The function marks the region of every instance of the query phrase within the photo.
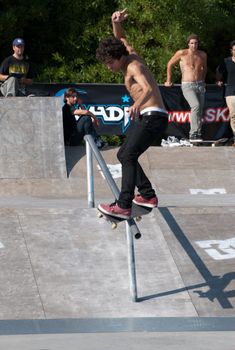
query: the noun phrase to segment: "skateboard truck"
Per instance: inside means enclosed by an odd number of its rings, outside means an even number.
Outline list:
[[[117,227],[119,222],[131,220],[136,219],[136,221],[140,221],[142,218],[141,216],[135,217],[137,218],[123,219],[115,217],[110,216],[112,215],[107,215],[100,212],[98,214],[98,218],[103,218],[107,221],[111,223],[111,227],[114,231]],[[137,239],[141,238],[141,233],[139,232],[135,232],[134,235],[135,239]]]
[[[150,208],[142,206],[136,205],[134,202],[132,205],[132,216],[128,219],[121,218],[107,214],[102,211],[98,208],[98,217],[101,218],[103,217],[106,221],[110,222],[113,230],[117,228],[118,224],[123,221],[127,221],[127,222],[131,229],[133,236],[137,239],[141,238],[141,234],[135,222],[135,219],[137,222],[141,221],[143,216],[149,214],[152,210],[154,208]]]

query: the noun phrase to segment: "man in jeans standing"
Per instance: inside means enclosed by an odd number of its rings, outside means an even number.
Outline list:
[[[202,141],[201,129],[202,125],[203,110],[205,98],[205,80],[207,69],[207,54],[203,51],[198,50],[199,39],[197,35],[192,34],[187,38],[188,48],[186,49],[178,50],[169,61],[167,65],[167,80],[165,83],[165,87],[170,87],[173,85],[172,80],[172,67],[179,62],[182,75],[182,81],[181,86],[183,94],[189,105],[191,109],[190,118],[190,126],[189,139],[193,142]]]
[[[122,26],[122,22],[127,18],[127,14],[126,10],[114,12],[112,16],[112,21],[114,37],[109,37],[101,42],[96,52],[97,58],[105,64],[108,68],[114,72],[122,72],[124,76],[125,85],[134,102],[129,109],[129,114],[133,122],[128,131],[127,138],[119,150],[117,156],[122,165],[122,179],[121,192],[117,202],[110,204],[99,204],[98,208],[102,213],[126,219],[131,218],[132,201],[138,205],[144,206],[152,208],[157,206],[158,200],[154,190],[138,161],[139,156],[151,145],[156,138],[161,138],[168,124],[168,116],[157,84],[153,76],[142,60],[128,43],[125,37]],[[139,194],[135,195],[135,187],[137,187]]]
[[[222,63],[217,67],[216,74],[217,85],[221,86],[223,85],[223,81],[226,81],[226,85],[225,96],[227,106],[229,110],[231,128],[233,132],[233,142],[232,146],[235,147],[235,40],[233,40],[230,44],[230,48],[231,56],[224,59]]]

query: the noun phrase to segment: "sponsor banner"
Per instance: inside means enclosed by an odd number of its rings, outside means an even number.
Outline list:
[[[121,135],[125,133],[131,123],[128,112],[129,106],[132,105],[133,101],[124,85],[120,84],[49,84],[35,83],[30,88],[30,92],[38,96],[56,96],[61,98],[61,105],[63,105],[63,95],[65,90],[69,87],[75,87],[82,97],[85,107],[98,117],[100,121],[100,126],[98,132],[102,135]],[[219,138],[232,136],[228,111],[225,101],[223,88],[213,85],[207,85],[206,98],[203,119],[202,133],[205,140],[214,140]],[[188,138],[189,128],[190,108],[183,96],[180,85],[169,88],[160,85],[160,90],[169,115],[168,119],[169,121],[165,137],[172,136],[183,138]]]

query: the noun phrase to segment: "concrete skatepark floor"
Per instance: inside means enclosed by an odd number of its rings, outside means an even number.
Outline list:
[[[189,344],[192,349],[230,349],[234,338],[235,274],[234,270],[235,248],[234,226],[235,220],[235,183],[234,179],[235,163],[234,151],[231,147],[166,149],[151,147],[141,159],[144,167],[159,195],[159,208],[153,211],[138,224],[143,237],[135,242],[138,300],[135,304],[130,297],[130,293],[125,224],[119,226],[116,231],[112,231],[110,225],[96,218],[96,209],[87,208],[86,156],[83,147],[63,148],[61,122],[53,111],[56,107],[48,98],[47,123],[42,120],[44,104],[38,98],[39,119],[28,111],[27,118],[32,135],[30,139],[24,140],[19,130],[14,141],[18,146],[18,154],[10,138],[1,138],[2,157],[0,199],[0,257],[1,261],[0,344],[2,348],[22,350],[45,349],[77,349],[78,341],[81,349],[118,349],[127,344],[131,348],[148,350],[156,343],[163,349],[188,348]],[[94,160],[95,202],[110,201],[113,197]],[[101,151],[108,164],[116,164],[116,148]],[[49,137],[41,137],[52,123],[56,130]],[[37,153],[33,158],[29,147]],[[120,177],[115,180],[120,186]],[[17,104],[25,102],[19,98]],[[115,345],[118,336],[120,344]]]

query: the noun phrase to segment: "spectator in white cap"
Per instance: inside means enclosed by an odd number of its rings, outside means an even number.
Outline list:
[[[26,87],[33,83],[33,79],[35,75],[31,66],[29,62],[24,59],[24,53],[25,43],[22,38],[15,38],[12,43],[13,47],[14,54],[4,59],[0,67],[0,73],[1,91],[2,95],[6,97],[19,96],[27,96],[27,92]]]

